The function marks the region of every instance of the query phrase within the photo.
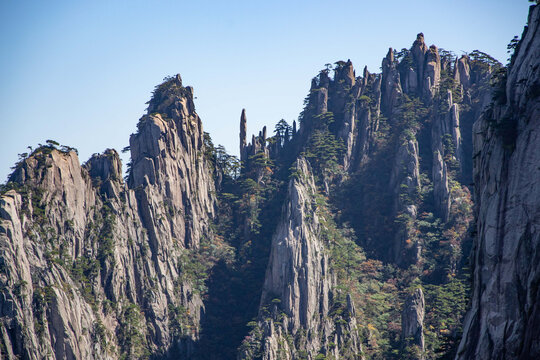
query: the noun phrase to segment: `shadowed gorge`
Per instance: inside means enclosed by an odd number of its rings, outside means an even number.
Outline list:
[[[248,138],[249,111],[239,109],[239,158],[213,143],[195,109],[193,87],[185,86],[180,75],[167,77],[156,88],[126,150],[132,155],[124,178],[117,150],[108,149],[81,164],[76,149],[49,140],[21,156],[7,182],[0,187],[0,355],[7,359],[396,359],[526,359],[540,357],[539,193],[540,45],[538,34],[540,7],[533,4],[522,39],[512,46],[513,54],[507,67],[479,49],[461,56],[427,43],[421,32],[407,49],[389,49],[382,61],[381,72],[356,71],[350,60],[327,64],[312,80],[299,118],[290,125],[284,119]]]

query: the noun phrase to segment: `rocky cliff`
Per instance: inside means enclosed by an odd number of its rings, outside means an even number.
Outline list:
[[[366,67],[358,77],[351,60],[329,64],[313,78],[299,122],[278,121],[273,133],[265,127],[248,142],[246,110],[240,116],[240,160],[213,144],[194,108],[192,87],[183,87],[181,76],[170,77],[156,87],[147,110],[130,139],[131,158],[125,179],[117,151],[109,149],[80,165],[75,149],[50,141],[27,154],[22,154],[0,196],[0,352],[3,358],[132,359],[344,359],[453,358],[462,334],[462,323],[470,298],[469,266],[474,265],[472,300],[457,358],[524,358],[538,353],[539,325],[537,255],[538,189],[536,160],[538,117],[538,7],[532,8],[528,27],[507,71],[498,61],[477,50],[460,57],[426,42],[421,32],[407,49],[390,49],[382,61],[382,73],[370,73]],[[477,223],[472,265],[466,261],[472,246],[473,204],[469,187],[474,178]]]
[[[260,320],[243,345],[244,350],[239,359],[261,358],[266,359],[296,359],[301,357],[332,356],[336,358],[358,358],[361,352],[361,346],[356,325],[355,312],[350,296],[337,287],[337,274],[333,271],[329,254],[329,249],[333,244],[325,243],[323,234],[326,220],[317,207],[322,205],[317,201],[318,193],[310,166],[305,159],[299,158],[295,166],[295,177],[290,180],[285,205],[273,239],[261,300]]]
[[[353,246],[348,250],[357,256],[353,259],[334,252],[335,245],[320,242],[321,234],[317,212],[292,215],[304,200],[289,189],[281,221],[274,232],[256,327],[244,343],[242,358],[269,358],[304,356],[310,357],[331,355],[325,342],[332,328],[319,319],[326,314],[331,293],[320,289],[346,289],[345,294],[354,309],[358,334],[365,339],[357,354],[340,356],[393,357],[392,346],[384,343],[389,337],[401,338],[397,351],[399,356],[434,357],[441,353],[451,356],[456,350],[466,305],[468,287],[465,252],[470,245],[469,226],[473,218],[469,185],[472,178],[472,125],[490,99],[492,78],[503,66],[488,55],[479,51],[457,58],[449,51],[426,45],[423,34],[419,34],[410,49],[389,50],[382,62],[382,74],[372,74],[366,69],[358,77],[350,60],[336,62],[331,76],[331,68],[323,69],[312,81],[298,130],[281,121],[276,127],[274,138],[266,136],[266,128],[246,144],[244,111],[241,118],[241,152],[246,174],[256,169],[253,159],[272,159],[288,168],[287,162],[300,156],[312,166],[308,172],[301,166],[292,167],[309,178],[313,173],[314,183],[304,182],[302,193],[312,193],[325,199],[328,218],[334,223],[333,231],[347,233],[346,238],[361,246]],[[426,291],[412,300],[392,289],[413,286],[421,285]],[[377,310],[364,304],[372,300],[371,286],[380,287],[384,298]],[[330,264],[330,269],[346,268],[346,275],[332,280],[320,276],[328,273],[324,264]],[[301,329],[311,341],[301,343],[302,353],[294,339]],[[408,311],[401,312],[411,301],[418,306],[416,321]],[[404,319],[400,321],[382,321],[379,311]],[[321,245],[332,255],[328,258],[314,256]],[[354,281],[364,281],[368,289]],[[332,349],[340,349],[334,340]],[[254,178],[260,185],[261,175]]]
[[[132,164],[127,185],[122,178],[121,162],[115,150],[109,150],[94,156],[81,167],[76,152],[66,146],[59,149],[53,141],[41,146],[17,164],[8,184],[12,189],[3,194],[0,201],[0,247],[2,295],[0,299],[2,354],[6,359],[40,359],[49,357],[72,359],[138,358],[153,354],[179,353],[187,355],[198,336],[199,319],[203,306],[193,275],[187,269],[186,259],[198,249],[201,239],[212,237],[208,227],[213,215],[214,201],[213,188],[203,150],[201,122],[194,110],[191,88],[183,88],[178,76],[168,80],[157,88],[146,115],[139,121],[138,132],[131,137]]]
[[[405,350],[406,355],[410,358],[420,359],[424,358],[423,354],[425,349],[424,330],[425,302],[422,290],[418,288],[409,296],[404,305],[402,313],[402,333],[401,331],[402,346]]]
[[[540,70],[540,6],[531,6],[528,23],[508,70],[500,82],[492,104],[474,126],[474,172],[477,231],[474,247],[474,283],[472,303],[465,323],[463,339],[458,352],[457,359],[532,359],[540,357],[540,295],[539,288],[540,238],[538,229],[540,225],[540,170],[538,156],[540,152]]]

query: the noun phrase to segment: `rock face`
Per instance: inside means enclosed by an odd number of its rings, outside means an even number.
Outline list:
[[[403,214],[407,216],[408,222],[415,220],[417,216],[417,207],[413,199],[417,196],[420,187],[419,172],[418,144],[416,140],[409,140],[401,144],[395,158],[390,179],[390,188],[392,189],[394,198],[393,211],[394,214]],[[412,229],[406,222],[399,227],[395,239],[392,253],[393,261],[397,264],[403,264],[416,263],[420,258],[421,246],[417,243],[407,246],[406,240],[410,238]]]
[[[381,75],[371,74],[365,68],[363,77],[356,78],[352,63],[349,59],[347,62],[337,61],[334,70],[334,78],[330,79],[328,70],[321,71],[317,77],[312,80],[308,104],[304,112],[305,121],[299,131],[300,135],[299,143],[304,144],[318,125],[319,119],[329,119],[336,120],[331,129],[344,145],[344,155],[341,159],[344,169],[351,170],[356,169],[369,153],[369,148],[372,144],[373,136],[378,126],[378,118],[380,110]],[[368,94],[379,94],[375,104],[368,104]]]
[[[424,78],[423,82],[424,86],[423,93],[426,98],[430,100],[434,97],[439,85],[441,73],[441,62],[437,47],[435,45],[431,45],[426,55],[425,61]]]
[[[322,319],[327,315],[337,283],[332,277],[331,259],[324,255],[327,244],[320,242],[320,220],[317,212],[310,213],[305,205],[309,193],[315,194],[317,188],[331,199],[333,190],[342,191],[352,210],[338,202],[338,212],[351,211],[351,216],[343,215],[342,221],[351,223],[359,235],[357,241],[378,258],[395,265],[405,271],[418,271],[418,277],[428,277],[440,287],[451,281],[462,267],[462,243],[467,239],[467,228],[472,218],[470,194],[466,186],[473,178],[469,159],[472,155],[472,122],[480,113],[488,92],[488,81],[498,62],[487,64],[479,55],[454,60],[435,46],[427,47],[421,33],[410,49],[399,52],[390,49],[383,60],[381,74],[370,74],[367,68],[357,78],[351,61],[337,61],[332,79],[329,68],[323,70],[312,80],[306,106],[301,115],[299,129],[288,143],[282,141],[280,135],[268,139],[260,134],[244,147],[252,158],[262,153],[266,159],[296,158],[300,155],[308,159],[296,163],[296,169],[314,173],[318,179],[316,185],[305,179],[290,183],[283,217],[272,239],[271,253],[265,280],[257,325],[245,342],[241,358],[295,358],[307,352],[311,358],[328,353],[326,340],[336,329]],[[419,332],[411,333],[413,325],[409,311],[403,313],[402,351],[416,350],[409,355],[419,358],[428,353],[423,342],[422,328],[424,301],[422,291],[411,301],[418,305]],[[374,325],[367,321],[363,324],[364,349],[377,347]],[[324,139],[326,153],[317,151],[313,144],[320,140]],[[304,333],[310,341],[290,342],[285,339],[294,339]],[[306,171],[302,163],[308,161],[313,165],[313,171]],[[439,262],[437,271],[427,263]],[[424,233],[427,226],[439,233]],[[427,253],[437,260],[426,259]],[[451,331],[458,334],[457,325]]]
[[[441,76],[441,61],[437,47],[433,44],[428,48],[424,40],[424,33],[419,33],[410,50],[407,55],[408,59],[399,64],[402,86],[405,92],[409,94],[416,94],[420,96],[428,103],[433,99],[438,89]]]
[[[412,356],[417,359],[423,359],[422,354],[424,350],[424,338],[423,329],[424,325],[425,305],[424,296],[422,291],[419,287],[407,300],[402,311],[402,331],[401,335],[403,348],[407,351],[409,356]],[[415,347],[412,350],[411,347]]]
[[[148,232],[151,241],[157,246],[158,238],[163,247],[159,252],[171,247],[174,241],[179,241],[183,247],[196,247],[208,224],[208,215],[213,216],[214,200],[210,195],[212,182],[203,154],[203,134],[201,121],[194,109],[193,98],[193,91],[191,87],[183,88],[179,75],[158,88],[149,104],[148,115],[142,117],[138,125],[139,132],[131,136],[130,141],[132,164],[129,186],[136,190],[137,198],[140,206],[143,223]],[[162,221],[164,216],[169,221]]]
[[[135,134],[130,137],[131,160],[125,180],[118,152],[109,148],[81,165],[74,150],[51,141],[21,159],[6,185],[0,185],[0,357],[8,359],[166,359],[214,359],[220,357],[246,359],[335,359],[452,357],[456,352],[468,295],[465,260],[473,214],[469,186],[474,180],[478,237],[474,246],[474,285],[471,305],[457,359],[522,359],[540,356],[539,193],[540,64],[539,7],[535,6],[507,77],[492,96],[490,82],[503,65],[479,50],[457,59],[450,52],[426,44],[421,32],[409,49],[387,51],[379,75],[365,70],[358,77],[350,60],[330,64],[313,79],[298,125],[279,120],[272,135],[265,127],[248,141],[246,111],[240,114],[240,160],[213,145],[195,110],[192,87],[183,87],[181,76],[170,77],[157,87]]]
[[[42,359],[53,355],[59,359],[114,359],[123,354],[131,358],[142,357],[149,353],[160,354],[174,353],[188,355],[197,336],[202,302],[189,277],[181,271],[180,260],[187,251],[195,251],[201,238],[211,236],[208,227],[214,204],[213,185],[203,153],[202,130],[200,120],[194,110],[191,88],[183,88],[179,75],[158,87],[149,107],[149,114],[142,117],[137,132],[131,138],[132,164],[127,185],[123,182],[119,156],[113,149],[94,156],[82,167],[74,151],[56,149],[52,146],[41,147],[20,163],[10,179],[13,188],[0,197],[0,260],[2,265],[0,305],[2,358]],[[170,315],[181,311],[182,321],[178,321]]]
[[[245,109],[242,109],[240,124],[240,157],[242,161],[247,159],[246,149],[246,143],[247,123],[247,119],[245,111]]]
[[[289,182],[287,200],[274,236],[261,299],[261,310],[264,314],[258,325],[262,333],[262,358],[270,360],[279,359],[297,359],[302,353],[314,359],[318,354],[350,359],[360,357],[361,347],[357,334],[354,305],[348,297],[346,311],[338,319],[329,313],[335,304],[339,291],[336,287],[336,279],[330,267],[327,246],[321,239],[321,228],[315,202],[317,191],[309,163],[304,158],[298,158],[295,167],[298,176]],[[252,353],[246,351],[240,358],[251,358]]]
[[[290,330],[295,332],[302,326],[308,328],[318,328],[317,324],[312,322],[320,322],[320,317],[314,316],[319,310],[319,304],[322,304],[323,315],[328,312],[328,293],[331,286],[331,279],[328,267],[328,256],[323,253],[323,245],[317,238],[319,223],[318,218],[311,207],[317,190],[307,162],[303,159],[299,159],[295,167],[305,179],[293,180],[289,183],[288,199],[282,222],[279,224],[273,240],[272,248],[263,291],[262,304],[272,301],[272,296],[277,296],[281,301],[282,308],[290,318],[291,326]],[[313,221],[307,221],[307,216],[313,217]]]
[[[402,93],[400,74],[397,68],[397,64],[394,57],[394,52],[391,47],[382,62],[382,99],[386,112],[389,113],[397,107],[399,98]]]
[[[411,90],[421,90],[424,83],[424,75],[423,77],[425,67],[424,63],[426,52],[427,54],[428,49],[424,41],[424,33],[419,33],[416,40],[415,40],[411,49],[412,57],[414,63],[414,67],[413,71],[415,72],[417,77],[416,82],[412,82],[413,86],[410,87]]]
[[[540,293],[538,285],[540,281],[539,263],[540,259],[540,172],[538,155],[540,151],[540,72],[540,6],[531,6],[528,23],[512,61],[505,86],[501,84],[501,92],[492,105],[474,127],[474,174],[477,226],[478,235],[474,247],[474,283],[472,305],[465,322],[463,338],[457,355],[457,359],[532,359],[540,357]]]
[[[433,159],[432,175],[434,184],[435,203],[436,211],[444,221],[448,221],[451,200],[448,185],[448,174],[447,163],[442,159],[448,158],[460,168],[464,161],[459,116],[459,105],[452,102],[452,92],[448,89],[446,103],[442,102],[443,113],[435,116],[431,132],[432,150],[434,154]]]
[[[53,151],[49,154],[38,154],[26,160],[12,176],[13,180],[26,184],[40,184],[42,196],[12,191],[7,192],[0,200],[1,212],[1,254],[3,267],[2,280],[4,287],[2,295],[2,341],[5,349],[9,349],[6,357],[14,359],[19,356],[30,359],[39,359],[49,352],[56,354],[61,358],[91,358],[93,343],[91,333],[79,338],[83,329],[93,330],[96,319],[91,308],[76,290],[76,286],[70,279],[70,275],[62,267],[48,261],[53,255],[44,246],[32,240],[39,238],[41,243],[54,242],[57,248],[64,244],[63,252],[96,252],[84,240],[86,218],[85,208],[89,208],[96,202],[96,193],[89,191],[92,187],[90,176],[82,172],[75,152],[64,153]],[[33,226],[37,216],[49,225],[46,232]],[[96,356],[107,358],[106,350],[98,345],[94,348]],[[42,201],[52,210],[46,213],[43,208]],[[68,241],[78,237],[79,241]]]

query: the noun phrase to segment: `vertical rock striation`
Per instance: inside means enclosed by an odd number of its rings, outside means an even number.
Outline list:
[[[296,163],[295,170],[298,175],[289,182],[287,199],[282,212],[282,216],[272,240],[271,252],[261,299],[261,312],[258,327],[260,332],[259,345],[263,359],[297,359],[301,354],[313,358],[320,353],[337,358],[355,359],[362,352],[357,334],[354,305],[349,297],[346,310],[340,315],[332,315],[331,310],[339,291],[336,287],[336,279],[332,272],[326,244],[321,240],[321,225],[315,202],[316,188],[309,163],[301,157]],[[253,353],[246,351],[239,356],[244,359],[253,357]],[[337,321],[336,316],[342,321]]]
[[[448,222],[451,202],[448,180],[448,167],[446,159],[457,164],[458,170],[464,161],[459,116],[459,105],[452,102],[452,91],[448,90],[446,96],[446,100],[442,99],[438,105],[442,111],[433,115],[433,123],[431,131],[431,145],[434,156],[433,157],[432,176],[433,180],[435,207],[437,213],[443,220]]]
[[[532,7],[528,27],[512,60],[510,71],[495,93],[492,103],[472,129],[484,106],[491,101],[490,80],[501,64],[479,50],[457,59],[444,49],[426,45],[421,32],[409,49],[387,51],[379,75],[365,70],[357,77],[351,61],[336,61],[332,78],[330,64],[312,80],[307,102],[298,124],[279,121],[272,137],[265,127],[248,142],[246,111],[240,115],[240,162],[211,143],[195,110],[192,87],[184,87],[179,74],[158,86],[130,141],[131,160],[126,181],[122,177],[121,161],[115,149],[94,155],[82,166],[74,150],[48,141],[19,162],[0,196],[0,357],[10,359],[212,358],[205,347],[221,348],[229,358],[241,341],[239,359],[357,359],[401,356],[418,359],[437,357],[441,349],[454,354],[467,291],[462,254],[472,214],[468,184],[472,182],[473,137],[478,235],[474,250],[474,292],[457,358],[510,359],[540,357],[539,226],[539,160],[540,76],[539,7]],[[259,310],[248,334],[244,325]],[[248,280],[251,294],[238,294]],[[412,285],[419,286],[411,295],[402,291]]]
[[[243,161],[247,160],[246,148],[247,144],[246,140],[247,132],[247,119],[245,111],[245,109],[242,109],[241,117],[240,122],[240,160]]]
[[[464,333],[456,359],[532,359],[540,357],[540,270],[540,169],[538,156],[540,152],[540,5],[531,6],[527,27],[512,59],[506,82],[499,85],[501,91],[483,117],[474,125],[474,175],[477,225],[477,235],[474,246],[474,283],[472,303],[464,325]]]
[[[148,114],[142,117],[138,125],[139,131],[130,138],[132,164],[129,186],[136,190],[138,202],[140,206],[143,223],[148,231],[151,242],[157,246],[157,238],[163,247],[159,252],[166,251],[174,241],[180,241],[182,246],[196,248],[207,226],[208,214],[213,215],[214,200],[210,195],[212,182],[203,154],[203,133],[201,121],[195,112],[193,100],[193,89],[189,87],[182,87],[180,75],[157,88],[149,104]],[[159,220],[165,216],[168,221]]]
[[[407,353],[407,358],[423,359],[424,345],[424,335],[423,333],[425,309],[425,304],[423,292],[419,287],[409,297],[404,305],[402,313],[402,330],[401,335],[403,351]]]
[[[410,223],[416,219],[417,215],[417,206],[414,200],[420,189],[419,171],[418,144],[416,140],[407,140],[398,149],[392,169],[389,185],[393,195],[393,213],[401,217],[400,225],[398,227],[393,246],[391,248],[391,257],[396,264],[403,265],[415,264],[420,259],[421,247],[420,243],[407,244],[407,240],[411,238],[412,229]]]
[[[40,359],[53,355],[59,359],[114,359],[123,355],[133,358],[171,353],[188,356],[197,337],[200,313],[203,307],[199,293],[192,285],[193,280],[181,270],[181,259],[188,250],[196,251],[201,238],[212,237],[208,227],[214,207],[213,183],[204,156],[203,135],[200,120],[194,110],[192,88],[183,87],[179,74],[158,87],[149,105],[148,114],[142,117],[138,125],[138,132],[130,138],[132,161],[128,184],[124,183],[119,156],[113,149],[95,155],[82,167],[75,152],[68,149],[57,150],[53,145],[42,146],[18,164],[10,179],[12,189],[0,196],[0,281],[2,288],[0,295],[0,351],[4,359]]]

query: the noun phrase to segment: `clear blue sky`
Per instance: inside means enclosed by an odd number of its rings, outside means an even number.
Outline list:
[[[91,154],[111,147],[119,150],[128,145],[129,135],[135,131],[137,121],[143,114],[153,89],[165,76],[181,73],[185,84],[194,86],[198,112],[216,144],[223,144],[232,153],[237,153],[240,110],[246,107],[249,133],[258,132],[263,125],[273,126],[281,117],[292,123],[300,112],[312,78],[327,63],[351,58],[359,75],[365,64],[371,72],[378,72],[382,58],[390,47],[399,48],[410,47],[418,32],[424,32],[426,42],[459,53],[480,49],[506,63],[506,45],[514,35],[521,35],[530,3],[525,0],[472,0],[304,1],[214,1],[130,0],[56,1],[0,0],[0,182],[4,182],[19,153],[48,139],[78,148],[81,162],[87,161]]]

